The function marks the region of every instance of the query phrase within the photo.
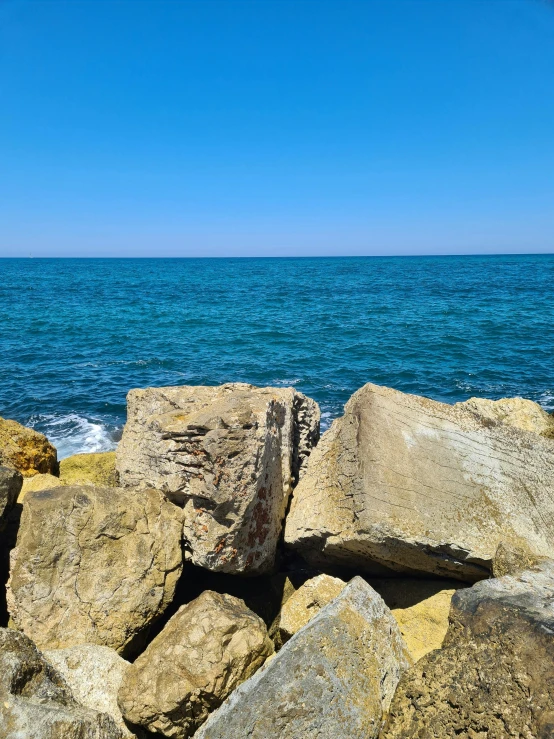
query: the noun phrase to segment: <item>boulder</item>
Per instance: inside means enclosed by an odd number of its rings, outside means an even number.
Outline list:
[[[43,653],[45,658],[63,678],[69,687],[73,696],[80,704],[100,712],[110,715],[121,732],[122,737],[144,739],[145,733],[130,730],[124,720],[117,702],[117,695],[124,676],[130,665],[111,648],[97,645],[81,645],[64,649],[48,650]]]
[[[26,495],[31,492],[35,492],[62,486],[63,484],[58,477],[48,474],[38,474],[31,477],[27,477],[23,479],[23,484],[17,500],[22,503]]]
[[[495,578],[502,577],[506,575],[514,575],[526,570],[536,569],[546,558],[532,554],[529,550],[524,547],[515,547],[506,545],[504,542],[500,542],[497,549],[493,560],[492,571]]]
[[[6,467],[0,466],[0,530],[2,530],[4,517],[16,501],[21,489],[23,481],[22,475],[16,470]]]
[[[292,637],[274,657],[252,677],[236,689],[217,711],[213,712],[194,739],[228,739],[232,737],[299,739],[372,739],[378,736],[382,723],[383,712],[387,710],[400,676],[409,667],[410,659],[395,621],[380,597],[365,581],[356,576],[328,606],[326,606]]]
[[[312,563],[341,564],[372,574],[384,574],[386,568],[400,572],[425,572],[474,582],[488,576],[495,551],[500,539],[517,546],[523,544],[534,554],[554,555],[554,444],[536,434],[491,421],[468,410],[370,384],[355,393],[346,406],[345,415],[334,422],[311,455],[306,470],[295,491],[286,524],[285,542]]]
[[[272,634],[278,646],[282,646],[288,640],[326,605],[339,595],[347,584],[342,580],[325,574],[321,574],[307,581],[285,601],[272,629]]]
[[[455,404],[455,407],[468,409],[491,421],[504,423],[519,429],[543,435],[548,438],[554,438],[554,418],[545,411],[539,404],[527,399],[517,397],[500,399],[495,401],[483,398],[471,398],[464,402]]]
[[[25,499],[16,547],[11,551],[11,572],[8,584],[8,606],[13,623],[44,649],[59,649],[86,643],[100,644],[114,648],[124,656],[133,652],[147,628],[165,609],[171,601],[182,566],[181,539],[183,512],[156,490],[139,491],[109,488],[75,486],[57,488],[28,494]]]
[[[214,571],[256,574],[271,570],[291,489],[304,467],[312,446],[317,442],[319,431],[319,408],[314,401],[290,388],[259,388],[249,385],[236,383],[215,387],[174,387],[133,390],[128,394],[128,418],[117,452],[117,469],[123,486],[156,487],[185,509],[186,557],[195,564]]]
[[[190,737],[214,709],[242,682],[253,674],[274,650],[264,622],[245,606],[243,602],[231,596],[206,591],[188,605],[182,606],[126,673],[119,692],[119,704],[126,719],[153,732],[178,739]]]
[[[18,631],[1,628],[0,633],[0,732],[3,739],[123,739],[122,735],[111,716],[84,707],[76,701],[64,679],[44,658],[30,639]]]
[[[58,474],[57,454],[55,447],[50,444],[44,435],[32,429],[26,427],[13,420],[0,418],[0,464],[17,469],[25,478],[39,473],[45,473]]]
[[[441,650],[431,652],[413,666],[400,680],[382,739],[446,739],[450,737],[486,737],[493,739],[508,737],[524,737],[544,739],[554,736],[554,611],[552,607],[554,588],[554,562],[542,563],[540,571],[526,571],[518,575],[483,581],[473,587],[458,591],[453,597],[450,615],[451,623]]]
[[[60,480],[63,485],[95,485],[103,487],[114,487],[118,485],[117,475],[115,467],[116,453],[111,452],[75,454],[60,461]]]

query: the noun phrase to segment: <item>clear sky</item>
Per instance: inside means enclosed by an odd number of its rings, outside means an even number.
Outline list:
[[[170,256],[323,255],[554,252],[554,3],[541,0],[141,0],[0,0],[0,256]]]

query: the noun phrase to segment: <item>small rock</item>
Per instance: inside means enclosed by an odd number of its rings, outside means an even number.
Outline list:
[[[211,714],[194,739],[226,739],[232,738],[267,739],[272,736],[286,739],[376,739],[381,728],[383,712],[387,710],[399,678],[411,662],[396,623],[380,596],[362,578],[356,577],[326,606],[289,640],[277,654],[252,677],[236,689],[217,711]]]
[[[455,407],[465,408],[472,411],[489,420],[510,425],[519,429],[543,435],[549,438],[554,437],[554,418],[547,413],[539,404],[527,399],[516,397],[500,399],[495,401],[483,398],[471,398],[464,402],[455,404]]]
[[[111,452],[75,454],[60,461],[60,482],[64,485],[94,485],[104,487],[116,487],[118,483],[118,478],[115,467],[116,453]]]
[[[17,469],[25,477],[41,473],[57,474],[58,470],[57,455],[56,449],[51,445],[43,434],[22,425],[13,420],[0,418],[0,464]]]
[[[17,500],[22,503],[26,495],[31,492],[35,492],[62,486],[63,484],[58,477],[56,477],[50,474],[38,474],[31,477],[23,478],[23,484]]]
[[[206,591],[199,597],[179,610],[126,673],[119,692],[119,704],[126,719],[153,732],[178,739],[190,737],[214,709],[242,682],[253,674],[273,651],[273,646],[264,623],[239,600],[231,596]]]

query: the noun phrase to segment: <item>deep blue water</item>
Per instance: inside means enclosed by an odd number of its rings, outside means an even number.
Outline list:
[[[538,401],[548,410],[554,410],[554,255],[538,256],[470,257],[132,260],[0,259],[0,414],[44,431],[57,445],[61,457],[79,451],[111,449],[125,418],[125,393],[132,387],[177,384],[217,384],[228,381],[246,381],[259,385],[293,385],[321,403],[325,425],[342,412],[344,402],[367,380],[451,403],[475,395],[494,398],[519,395]]]

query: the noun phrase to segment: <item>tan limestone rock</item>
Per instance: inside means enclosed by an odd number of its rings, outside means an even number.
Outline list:
[[[26,427],[13,420],[0,418],[0,464],[16,469],[25,477],[31,476],[40,473],[56,474],[58,470],[57,455],[56,449],[48,441],[44,435],[32,429]]]
[[[88,643],[110,646],[124,655],[133,651],[151,622],[160,615],[171,601],[182,566],[181,539],[183,513],[156,490],[139,491],[109,488],[75,486],[56,488],[28,494],[25,499],[16,547],[11,551],[11,572],[8,587],[8,606],[14,625],[32,638],[40,648],[55,649]]]
[[[291,388],[259,388],[249,385],[237,383],[213,387],[173,387],[132,390],[128,395],[128,419],[117,452],[117,468],[122,486],[156,487],[185,509],[185,537],[187,557],[195,564],[211,570],[232,573],[259,573],[270,570],[274,564],[275,552],[292,486],[301,474],[309,454],[319,435],[319,409],[315,402]]]
[[[20,492],[23,482],[22,475],[17,471],[8,467],[0,466],[0,530],[2,530],[4,523],[4,518],[16,501]]]
[[[114,487],[118,485],[117,475],[115,467],[116,453],[111,452],[75,454],[60,461],[60,480],[63,485],[95,485],[103,487]]]
[[[200,597],[180,608],[160,633],[127,671],[119,692],[119,704],[126,719],[153,732],[177,739],[190,737],[214,709],[242,682],[253,674],[273,651],[273,645],[262,620],[246,607],[242,601],[231,596],[205,591]]]
[[[393,609],[392,613],[399,626],[403,638],[414,661],[418,660],[426,654],[433,650],[441,647],[448,628],[448,617],[451,601],[456,590],[443,590],[438,593],[409,608],[403,609]]]
[[[38,474],[31,477],[24,478],[20,493],[17,499],[19,503],[22,503],[26,495],[31,492],[35,492],[62,486],[63,484],[58,477],[48,474]]]
[[[384,574],[384,568],[410,573],[425,572],[474,582],[488,575],[496,548],[501,540],[517,547],[523,543],[536,555],[554,555],[554,445],[536,434],[490,421],[462,407],[451,406],[370,384],[355,393],[346,406],[345,415],[334,422],[310,457],[307,468],[294,493],[286,524],[285,542],[313,564],[329,563],[352,566],[370,574]]]
[[[455,404],[455,406],[470,410],[491,421],[504,423],[519,429],[543,435],[549,438],[554,438],[554,418],[547,413],[539,404],[527,399],[517,397],[500,399],[495,401],[483,398],[471,398],[464,402]]]
[[[493,577],[498,578],[507,575],[515,575],[526,570],[531,570],[540,567],[541,563],[545,561],[545,557],[538,556],[532,553],[525,547],[518,547],[510,546],[501,541],[494,556],[492,567]]]

